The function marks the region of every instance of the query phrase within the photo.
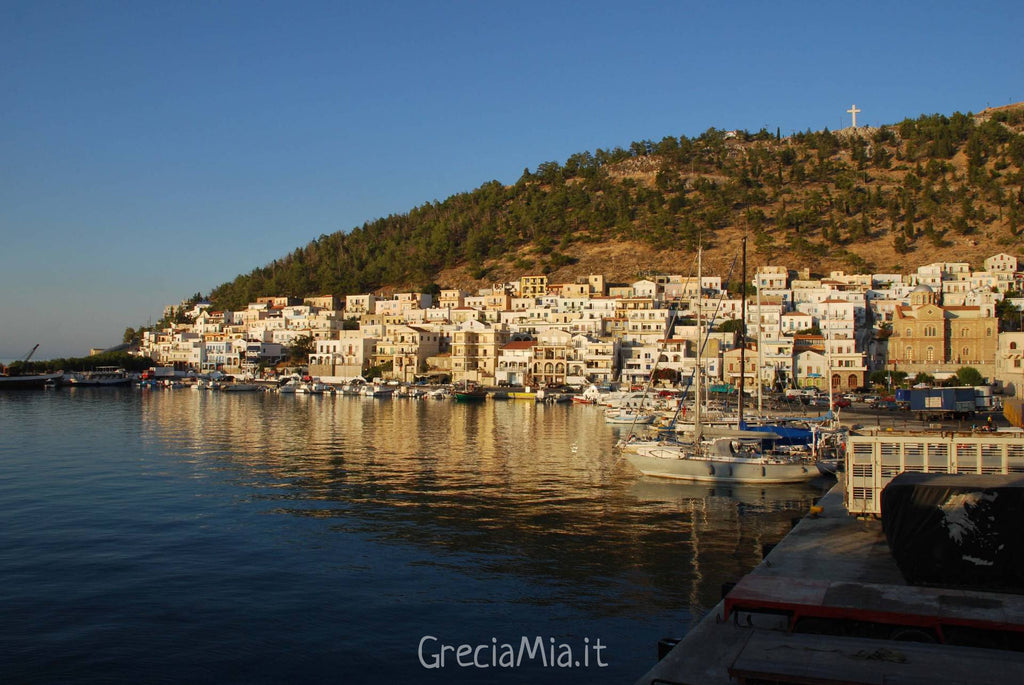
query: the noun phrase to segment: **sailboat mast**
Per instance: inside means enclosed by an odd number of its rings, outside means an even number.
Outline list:
[[[698,247],[698,293],[696,319],[697,323],[698,338],[696,352],[695,387],[694,432],[694,445],[698,450],[702,436],[701,417],[701,389],[702,385],[701,374],[701,366],[703,339],[704,341],[702,318],[702,290],[700,286],[702,278],[702,247]]]
[[[763,332],[762,328],[760,290],[758,286],[756,292],[757,316],[757,329],[758,333],[757,344],[757,372],[756,376],[757,386],[758,415],[763,416],[763,382],[762,375],[763,367],[762,344]]]
[[[829,395],[829,412],[834,411],[834,390],[832,378],[832,361],[831,350],[832,346],[830,344],[832,327],[830,317],[830,311],[826,302],[826,313],[825,320],[829,323],[828,330],[825,331],[825,335],[827,379]]]
[[[746,237],[744,235],[742,245],[742,274],[741,297],[741,325],[739,334],[740,354],[740,372],[738,406],[738,415],[739,425],[742,426],[743,421],[745,378],[745,359],[746,337],[746,280],[747,276],[746,267]]]

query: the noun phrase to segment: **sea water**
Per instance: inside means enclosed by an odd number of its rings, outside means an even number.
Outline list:
[[[614,451],[618,428],[605,425],[600,407],[491,401],[470,405],[447,401],[165,390],[81,389],[0,392],[0,683],[631,683],[653,665],[659,638],[682,635],[720,599],[721,583],[737,579],[760,561],[763,546],[780,540],[821,487],[715,488],[642,479]]]

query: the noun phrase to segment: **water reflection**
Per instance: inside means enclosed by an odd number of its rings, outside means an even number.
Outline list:
[[[147,439],[159,441],[165,453],[194,462],[197,477],[221,477],[241,488],[239,496],[278,514],[325,519],[334,532],[354,532],[436,550],[436,564],[453,564],[481,575],[526,577],[553,590],[542,599],[523,597],[521,601],[565,601],[587,604],[596,615],[687,608],[696,615],[717,603],[722,581],[736,579],[760,561],[763,544],[776,542],[788,531],[795,512],[805,512],[820,487],[719,488],[640,479],[614,451],[615,437],[597,408],[515,402],[489,402],[477,405],[425,400],[377,400],[340,396],[240,395],[181,391],[143,394],[141,419]]]

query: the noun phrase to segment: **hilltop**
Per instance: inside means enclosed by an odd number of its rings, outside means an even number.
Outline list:
[[[744,234],[748,235],[749,265],[780,263],[822,274],[834,269],[902,272],[933,261],[968,261],[979,267],[982,259],[998,252],[1018,253],[1024,222],[1024,102],[971,114],[924,115],[887,126],[799,133],[784,138],[779,132],[724,131],[712,128],[695,138],[668,136],[659,141],[637,141],[626,147],[573,154],[563,163],[545,161],[510,186],[491,181],[472,191],[316,239],[270,264],[215,288],[210,297],[218,307],[239,307],[261,295],[345,294],[445,287],[474,288],[531,273],[547,273],[555,283],[596,272],[623,282],[650,272],[688,272],[696,245],[704,244],[712,268],[725,278]]]

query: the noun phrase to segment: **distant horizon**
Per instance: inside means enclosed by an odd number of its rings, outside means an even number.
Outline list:
[[[81,356],[92,346],[116,345],[125,329],[158,320],[164,307],[266,265],[317,238],[477,188],[492,179],[507,185],[546,161],[563,162],[572,154],[671,136],[695,137],[707,129],[794,132],[848,127],[853,103],[861,126],[877,126],[932,113],[975,112],[1024,100],[1024,70],[1015,32],[1024,21],[1024,5],[1002,2],[946,6],[918,3],[807,6],[801,2],[627,6],[602,0],[583,6],[529,1],[508,7],[453,2],[427,5],[405,1],[357,8],[313,0],[294,6],[227,1],[203,7],[160,3],[24,4],[8,7],[0,32],[0,53],[9,67],[0,76],[7,97],[0,149],[6,163],[0,171],[0,354],[16,360],[38,342],[51,358]]]

